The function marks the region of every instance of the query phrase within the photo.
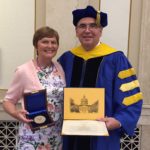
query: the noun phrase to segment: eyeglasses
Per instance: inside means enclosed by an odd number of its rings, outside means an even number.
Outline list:
[[[82,30],[86,30],[88,27],[89,30],[93,30],[98,28],[98,25],[95,23],[93,23],[87,24],[82,23],[78,25],[77,28]]]

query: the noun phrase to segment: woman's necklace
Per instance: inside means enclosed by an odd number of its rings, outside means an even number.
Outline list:
[[[37,64],[40,69],[45,75],[46,77],[51,74],[51,71],[52,73],[54,66],[52,62],[51,65],[52,66],[43,67],[41,66],[38,60],[38,58],[35,60],[37,60]]]

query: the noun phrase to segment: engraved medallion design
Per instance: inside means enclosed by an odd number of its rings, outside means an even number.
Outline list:
[[[45,116],[39,115],[40,116],[36,116],[34,119],[34,122],[38,124],[41,124],[45,122],[46,120]]]

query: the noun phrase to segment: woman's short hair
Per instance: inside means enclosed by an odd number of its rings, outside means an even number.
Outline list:
[[[59,35],[57,31],[47,26],[43,26],[45,27],[42,27],[36,30],[33,37],[33,44],[36,49],[37,47],[37,45],[38,41],[45,37],[48,37],[53,38],[51,37],[56,37],[56,39],[59,46]]]

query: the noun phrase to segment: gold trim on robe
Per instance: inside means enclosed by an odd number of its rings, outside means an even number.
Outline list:
[[[143,99],[142,93],[140,92],[138,93],[128,97],[124,98],[123,103],[124,105],[128,106],[133,104]]]
[[[139,87],[139,83],[138,80],[134,80],[134,81],[127,83],[125,83],[120,86],[120,90],[124,92],[134,89],[138,87]]]
[[[98,44],[95,48],[94,48],[88,51],[85,50],[81,45],[72,49],[71,52],[75,55],[84,59],[84,60],[88,60],[89,59],[98,57],[103,56],[116,52],[117,50],[103,43]]]
[[[129,68],[131,69],[124,70],[119,72],[118,77],[121,79],[123,79],[131,76],[136,74],[134,68]]]

